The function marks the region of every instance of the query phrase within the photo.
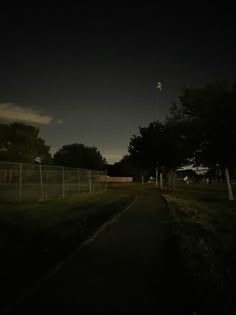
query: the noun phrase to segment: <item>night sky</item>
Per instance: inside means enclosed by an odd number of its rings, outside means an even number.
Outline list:
[[[52,154],[63,145],[75,142],[97,147],[109,163],[118,162],[127,151],[129,140],[133,134],[138,134],[138,126],[146,126],[156,119],[163,120],[172,101],[176,100],[184,86],[200,86],[210,80],[217,79],[234,80],[236,67],[235,59],[236,53],[235,37],[236,23],[233,1],[225,1],[219,4],[202,4],[196,1],[173,5],[168,0],[165,4],[130,7],[113,7],[75,6],[59,7],[61,6],[35,7],[1,7],[0,15],[0,122],[8,122],[17,120],[40,127],[40,134],[51,147]],[[156,81],[162,81],[162,92],[157,96]]]

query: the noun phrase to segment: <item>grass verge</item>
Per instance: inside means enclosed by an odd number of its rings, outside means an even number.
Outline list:
[[[0,267],[1,297],[0,307],[11,303],[21,292],[25,288],[32,285],[34,282],[56,265],[58,261],[62,260],[93,234],[102,224],[109,220],[117,213],[123,210],[134,198],[132,194],[121,191],[109,191],[106,193],[85,193],[78,195],[69,196],[62,199],[48,201],[40,203],[4,204],[0,204],[0,248],[1,254]]]
[[[210,200],[207,190],[203,196],[202,190],[200,193],[201,199],[198,195],[198,190],[193,193],[189,190],[180,190],[176,192],[166,191],[163,195],[168,204],[171,211],[172,221],[172,230],[176,241],[191,294],[191,299],[197,314],[236,314],[236,310],[234,298],[236,291],[236,273],[235,269],[236,263],[236,202],[231,202],[218,199],[215,192],[215,199],[212,190]]]

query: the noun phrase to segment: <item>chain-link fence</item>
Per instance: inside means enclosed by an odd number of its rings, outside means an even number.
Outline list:
[[[59,198],[71,193],[89,192],[100,191],[105,191],[107,188],[107,178],[106,171],[99,171],[71,168],[58,166],[18,163],[14,163],[0,162],[0,201],[24,201],[43,200]]]

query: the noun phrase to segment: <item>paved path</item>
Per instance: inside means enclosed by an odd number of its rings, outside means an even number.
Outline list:
[[[46,312],[53,314],[115,314],[185,314],[178,311],[182,306],[176,302],[176,294],[178,289],[176,272],[172,272],[175,268],[175,262],[168,258],[167,251],[169,230],[168,211],[158,191],[149,186],[141,192],[137,191],[137,201],[114,223],[104,232],[100,235],[96,241],[86,247],[59,271],[40,286],[38,290],[18,307],[14,314],[42,314]]]

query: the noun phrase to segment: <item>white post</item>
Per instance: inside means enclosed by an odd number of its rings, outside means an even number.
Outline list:
[[[231,184],[230,181],[230,177],[229,172],[227,166],[225,169],[226,185],[227,183],[228,198],[230,200],[234,200],[234,196],[232,190]]]
[[[64,167],[62,167],[62,197],[66,196],[65,195],[65,180]]]
[[[10,174],[9,175],[10,179],[10,183],[12,183],[12,169],[10,169]]]
[[[70,172],[68,169],[68,173],[67,182],[68,192],[70,192],[71,185],[70,184]]]
[[[144,183],[144,176],[141,176],[142,182],[143,185]]]
[[[41,193],[41,199],[44,200],[44,194],[43,185],[42,170],[42,166],[43,165],[39,164],[40,179]]]
[[[80,194],[80,176],[79,167],[78,169],[78,190]]]
[[[158,168],[156,166],[156,187],[158,187]]]
[[[163,187],[163,176],[161,172],[160,174],[160,188],[162,191]]]
[[[22,199],[22,165],[20,162],[19,169],[19,200],[21,203]]]

